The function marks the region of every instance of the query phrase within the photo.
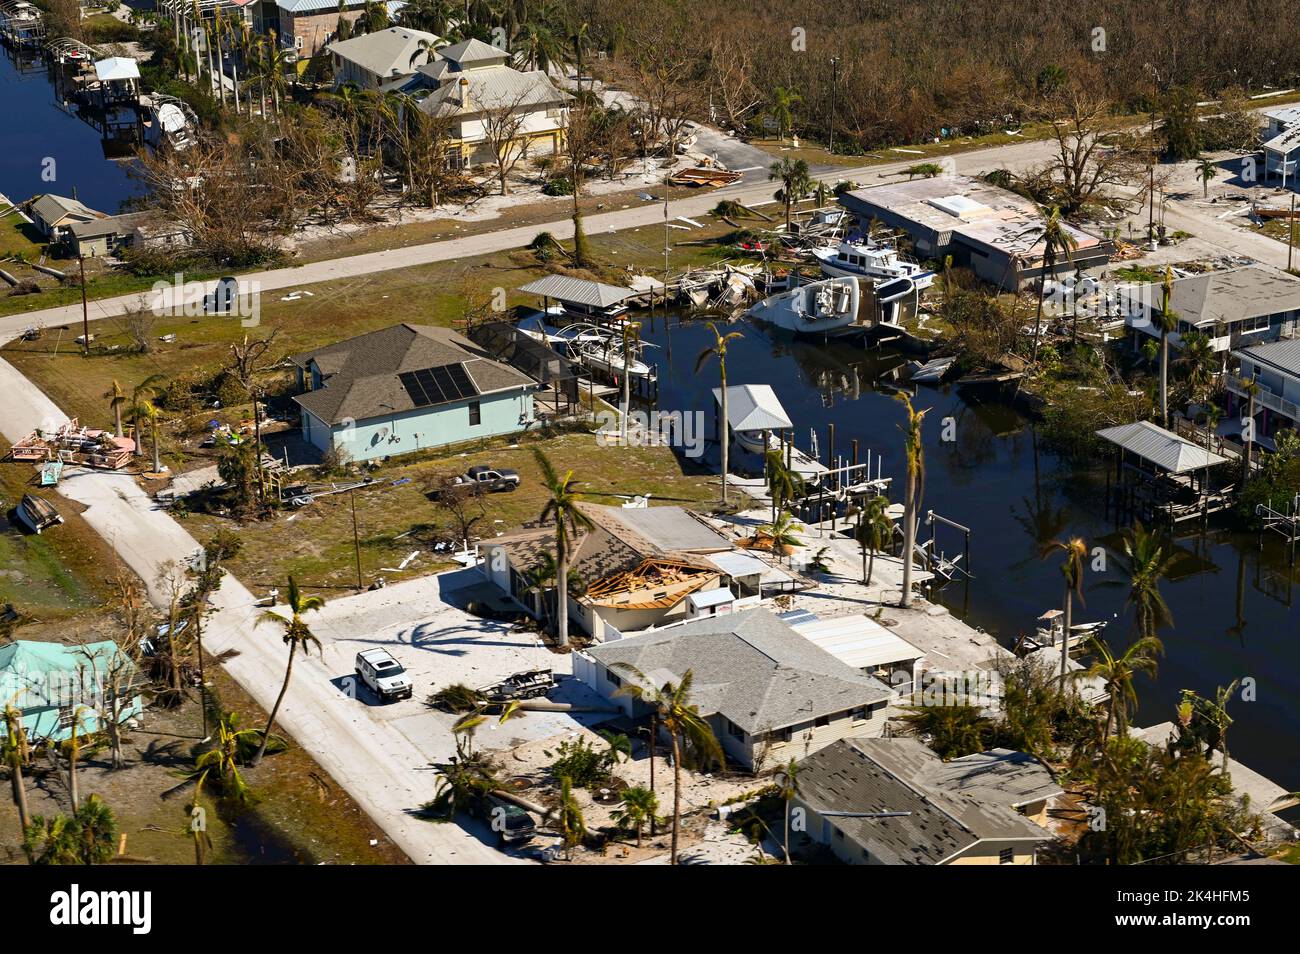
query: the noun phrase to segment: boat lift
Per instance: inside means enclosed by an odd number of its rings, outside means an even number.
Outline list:
[[[1262,524],[1260,532],[1259,547],[1263,549],[1264,532],[1268,530],[1278,534],[1286,541],[1291,564],[1295,563],[1297,542],[1300,541],[1300,493],[1284,504],[1284,509],[1280,511],[1273,508],[1271,503],[1256,505],[1255,516],[1260,519]]]

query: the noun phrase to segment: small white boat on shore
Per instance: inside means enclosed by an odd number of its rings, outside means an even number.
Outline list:
[[[900,253],[893,246],[867,242],[844,241],[837,246],[813,249],[812,253],[819,263],[824,274],[833,277],[851,277],[864,278],[876,284],[902,278],[911,279],[913,291],[920,291],[930,287],[934,280],[934,274]]]
[[[952,367],[956,357],[949,356],[934,359],[928,362],[923,363],[915,361],[909,363],[908,368],[910,373],[909,380],[915,383],[928,383],[935,384],[939,383]]]
[[[824,333],[845,327],[857,321],[860,299],[859,283],[857,277],[849,276],[817,281],[768,297],[751,309],[750,316],[755,319],[795,333]]]

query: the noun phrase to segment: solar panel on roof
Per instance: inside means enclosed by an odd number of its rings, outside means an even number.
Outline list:
[[[478,391],[462,365],[454,364],[398,374],[399,380],[415,407],[425,407],[459,400],[477,395]]]

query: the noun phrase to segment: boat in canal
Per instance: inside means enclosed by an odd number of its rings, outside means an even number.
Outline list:
[[[35,534],[40,534],[45,529],[63,523],[64,519],[55,507],[43,498],[30,494],[25,494],[16,509],[16,517]]]
[[[859,280],[855,277],[849,276],[821,280],[770,296],[751,309],[750,317],[797,334],[823,334],[847,328],[857,322],[860,302]]]

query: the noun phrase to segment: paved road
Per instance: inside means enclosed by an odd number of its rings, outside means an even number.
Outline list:
[[[416,745],[396,724],[372,717],[357,701],[346,698],[329,679],[339,674],[314,656],[300,661],[277,723],[347,790],[352,797],[412,860],[423,863],[458,864],[506,863],[512,861],[458,825],[432,824],[408,814],[434,795],[435,777],[429,769],[430,750]],[[155,605],[166,606],[166,593],[158,578],[167,563],[183,563],[200,548],[196,540],[166,512],[158,509],[130,475],[80,471],[64,478],[59,489],[64,496],[87,507],[84,518],[144,582]],[[234,648],[239,653],[222,665],[269,712],[284,676],[285,650],[277,627],[260,622],[253,595],[229,574],[213,599],[214,611],[205,629],[205,649],[215,655]],[[59,423],[67,417],[9,364],[0,361],[0,393],[6,395],[0,415],[0,430],[11,442],[40,422]],[[330,660],[335,669],[348,664],[339,657]],[[391,599],[400,599],[400,591],[394,586]]]

